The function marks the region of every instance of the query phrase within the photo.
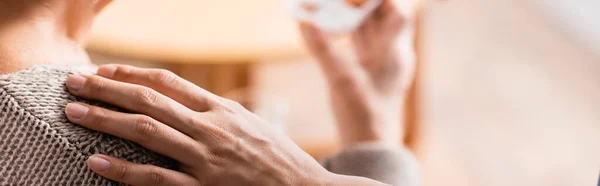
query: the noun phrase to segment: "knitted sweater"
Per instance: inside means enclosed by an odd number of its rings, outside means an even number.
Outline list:
[[[99,186],[122,185],[96,175],[86,165],[87,158],[93,154],[100,153],[137,163],[146,164],[151,164],[172,169],[176,169],[176,162],[152,152],[132,142],[117,138],[107,134],[89,130],[69,122],[64,114],[64,107],[71,102],[81,102],[113,109],[110,105],[87,100],[73,96],[66,90],[64,83],[68,75],[83,72],[92,73],[92,70],[79,70],[71,68],[44,65],[34,67],[17,73],[6,75],[0,75],[0,186],[49,185],[58,185],[63,186],[74,185]],[[418,172],[416,160],[406,149],[399,147],[395,149],[374,144],[362,144],[344,150],[325,161],[324,166],[333,173],[366,177],[390,184],[402,186],[418,186]]]
[[[48,66],[39,66],[12,74],[0,76],[0,185],[5,186],[44,185],[80,185],[99,186],[122,185],[96,175],[86,165],[87,158],[96,153],[104,154],[137,163],[146,164],[152,164],[172,169],[176,167],[173,161],[149,151],[134,143],[105,134],[89,130],[69,122],[64,114],[64,107],[71,102],[80,101],[99,106],[110,107],[109,105],[83,99],[70,95],[65,88],[64,83],[69,74],[78,73],[82,71],[68,68],[60,68]]]

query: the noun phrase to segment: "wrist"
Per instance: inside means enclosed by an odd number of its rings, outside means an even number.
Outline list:
[[[373,98],[368,101],[357,101],[346,99],[334,99],[344,97],[342,93],[333,94],[333,105],[334,107],[338,132],[342,145],[347,146],[359,143],[368,142],[378,142],[398,145],[402,141],[404,134],[403,119],[403,110],[404,100],[402,95],[397,94]]]
[[[391,118],[387,119],[380,117],[377,121],[366,123],[357,123],[354,125],[347,125],[351,123],[340,123],[339,127],[339,131],[342,145],[346,147],[364,143],[377,143],[391,145],[396,146],[401,144],[404,134],[404,128],[400,120]]]
[[[363,137],[356,137],[349,139],[342,140],[342,147],[344,148],[348,148],[357,146],[361,146],[363,144],[380,144],[385,146],[394,147],[400,146],[402,144],[401,141],[403,141],[399,138],[388,138],[375,136],[367,137],[361,136]]]

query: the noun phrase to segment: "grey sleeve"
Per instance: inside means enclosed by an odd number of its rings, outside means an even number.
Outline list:
[[[336,155],[325,160],[323,164],[326,169],[334,173],[339,174],[364,177],[379,181],[388,184],[399,186],[419,186],[419,171],[418,164],[415,157],[406,148],[400,147],[391,147],[378,144],[361,144],[352,147],[346,148]]]

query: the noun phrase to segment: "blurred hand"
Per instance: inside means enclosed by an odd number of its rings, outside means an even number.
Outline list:
[[[67,104],[66,113],[69,120],[84,127],[106,133],[135,142],[151,150],[172,158],[180,163],[181,172],[148,165],[135,164],[103,155],[93,155],[88,161],[88,166],[95,172],[109,179],[132,185],[184,185],[188,186],[211,185],[380,185],[380,183],[364,178],[342,176],[331,173],[326,170],[282,133],[235,102],[214,95],[167,71],[151,69],[144,69],[127,66],[108,65],[100,67],[96,75],[73,75],[67,81],[67,86],[72,94],[109,103],[140,114],[121,113],[81,103]]]
[[[408,16],[403,14],[391,0],[384,0],[381,6],[370,15],[359,29],[350,34],[355,50],[355,60],[345,57],[334,48],[328,35],[309,23],[301,23],[300,27],[305,41],[312,54],[316,57],[328,81],[333,107],[337,120],[339,133],[344,146],[364,142],[380,142],[397,145],[403,136],[402,127],[402,109],[406,90],[413,80],[414,71],[412,27]]]

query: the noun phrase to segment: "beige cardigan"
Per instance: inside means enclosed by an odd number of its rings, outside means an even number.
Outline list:
[[[64,106],[71,102],[82,101],[111,108],[103,103],[92,102],[72,96],[66,90],[64,82],[68,75],[81,72],[81,69],[63,68],[45,65],[31,68],[17,73],[0,76],[0,185],[92,185],[96,186],[113,185],[122,185],[96,175],[87,168],[85,161],[91,155],[97,153],[105,154],[137,163],[152,164],[173,169],[177,168],[175,163],[170,159],[149,151],[134,143],[105,134],[89,130],[70,123],[63,114]],[[335,173],[367,177],[393,185],[408,186],[417,186],[416,162],[412,155],[404,149],[385,148],[375,144],[365,144],[350,148],[325,161],[324,167]]]

